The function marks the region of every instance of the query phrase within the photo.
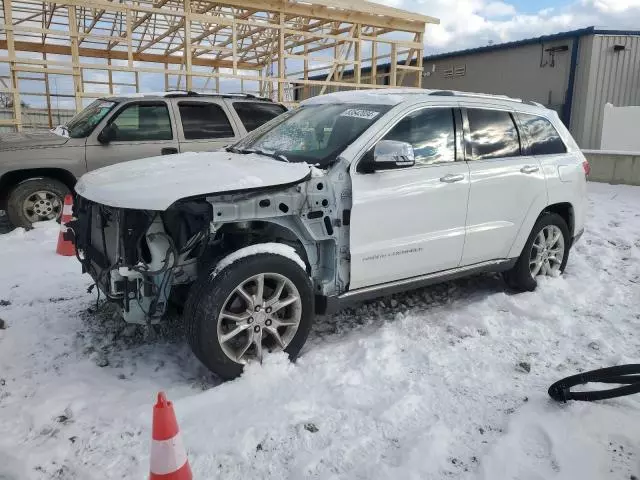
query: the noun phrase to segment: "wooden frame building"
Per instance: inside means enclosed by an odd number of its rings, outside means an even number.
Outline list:
[[[67,0],[61,3],[49,0],[3,0],[0,21],[0,93],[4,108],[12,111],[10,118],[0,117],[0,125],[18,130],[32,126],[25,116],[27,108],[48,112],[48,126],[56,124],[51,114],[62,103],[67,110],[78,111],[93,99],[108,95],[175,89],[209,92],[245,92],[268,97],[284,103],[294,103],[296,89],[315,88],[324,93],[336,88],[386,88],[401,84],[406,73],[414,71],[415,87],[420,86],[424,34],[427,23],[438,23],[437,19],[361,0],[311,0],[307,1],[275,0],[226,0],[222,3],[205,0]],[[367,66],[375,70],[378,61],[390,62],[394,66],[385,85],[376,84],[376,74],[363,81],[358,72]],[[356,73],[348,80],[342,77],[346,69]],[[309,79],[319,74],[323,75],[321,80]]]

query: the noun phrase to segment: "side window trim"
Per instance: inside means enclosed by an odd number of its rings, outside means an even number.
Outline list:
[[[424,104],[403,113],[397,117],[382,130],[381,130],[357,159],[352,164],[354,173],[364,174],[359,169],[359,165],[372,151],[376,144],[380,141],[398,124],[409,115],[422,110],[431,109],[447,109],[452,111],[454,123],[454,132],[455,136],[454,146],[455,162],[427,164],[417,164],[412,167],[405,168],[402,170],[408,170],[441,166],[462,161],[464,161],[464,155],[458,155],[459,148],[463,143],[462,129],[458,121],[462,122],[462,118],[460,114],[460,109],[457,104],[445,105],[424,105]],[[379,173],[392,172],[396,170],[392,169],[390,170],[380,170]]]
[[[166,101],[158,100],[136,100],[117,105],[118,108],[109,115],[107,120],[101,128],[95,128],[92,134],[99,135],[104,129],[110,125],[127,109],[135,105],[150,106],[164,106],[167,110],[167,114],[169,117],[169,125],[171,132],[171,139],[163,140],[115,140],[112,142],[144,142],[171,141],[176,140],[176,132],[174,126],[174,118],[171,106]]]
[[[466,106],[461,107],[464,130],[464,148],[466,160],[467,162],[490,161],[500,161],[506,158],[515,158],[513,157],[502,157],[486,159],[476,159],[473,150],[473,146],[470,141],[471,137],[470,123],[468,117],[468,110],[474,109],[477,110],[487,110],[508,113],[512,121],[518,137],[519,152],[519,156],[523,156],[527,155],[524,145],[520,122],[516,117],[516,112],[509,109],[490,106],[474,106],[470,107]]]

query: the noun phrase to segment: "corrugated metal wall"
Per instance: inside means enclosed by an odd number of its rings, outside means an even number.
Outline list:
[[[580,39],[574,87],[570,127],[570,131],[579,146],[583,146],[584,141],[588,134],[589,124],[586,113],[589,94],[591,58],[592,54],[593,36],[585,36]]]
[[[588,64],[580,63],[577,74],[574,107],[572,118],[572,130],[581,148],[594,149],[600,148],[604,105],[609,102],[616,106],[640,105],[640,36],[594,35],[596,36],[583,38],[580,47],[580,59],[588,60]],[[617,51],[613,49],[615,45],[623,45],[626,49]]]
[[[539,102],[561,113],[565,100],[566,90],[570,69],[571,50],[573,43],[572,37],[564,39],[518,46],[506,49],[477,52],[432,60],[424,59],[425,76],[422,82],[423,88],[467,91],[481,93],[506,95]]]

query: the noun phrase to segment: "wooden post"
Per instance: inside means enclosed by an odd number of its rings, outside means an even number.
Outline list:
[[[166,62],[164,65],[165,70],[164,77],[164,88],[165,92],[169,90],[169,74],[167,73],[168,65]]]
[[[216,93],[220,93],[220,78],[221,77],[217,76],[215,78],[216,89]],[[216,66],[215,70],[218,75],[219,75],[220,71],[220,68]]]
[[[390,72],[389,83],[390,86],[396,86],[397,78],[397,44],[394,42],[391,46]]]
[[[354,45],[354,59],[356,63],[354,65],[354,71],[355,75],[354,79],[356,84],[356,89],[360,89],[361,79],[361,63],[362,57],[361,53],[362,51],[360,38],[362,25],[358,24],[355,30],[355,35],[354,35],[357,40]]]
[[[109,94],[113,95],[113,78],[112,71],[110,68],[108,71],[108,84]],[[107,61],[108,66],[110,67],[112,63],[110,58],[108,58]]]
[[[279,15],[279,25],[278,58],[278,95],[277,99],[279,103],[284,101],[284,90],[285,68],[285,60],[284,56],[285,48],[284,50],[285,42],[285,15],[282,11]]]
[[[71,40],[72,67],[74,88],[75,106],[77,112],[81,111],[83,107],[82,102],[82,98],[83,88],[81,74],[80,62],[78,44],[78,33],[76,11],[75,5],[67,5],[69,29]]]
[[[236,17],[234,14],[232,24],[232,51],[233,71],[233,75],[237,75],[238,54],[237,49],[237,30]]]
[[[377,49],[378,43],[375,39],[372,41],[371,74],[371,84],[376,86],[377,82]]]
[[[307,81],[309,80],[309,66],[308,53],[309,55],[308,48],[308,44],[305,43],[303,48],[304,60],[304,80]],[[305,83],[302,90],[303,94],[303,99],[306,99],[310,97],[309,85]]]
[[[11,0],[3,0],[4,15],[8,54],[10,67],[11,85],[13,97],[14,123],[17,131],[22,131],[22,118],[21,101],[19,91],[18,73],[16,67],[15,45],[14,40],[13,28],[12,9]]]
[[[184,46],[185,66],[186,90],[190,92],[193,88],[192,81],[192,60],[191,37],[191,5],[190,0],[184,0],[185,17],[184,28]]]
[[[417,76],[415,86],[419,88],[422,86],[422,80],[424,71],[423,64],[423,55],[424,47],[416,51],[417,59],[416,65],[421,69],[418,71],[416,71]],[[423,44],[424,40],[424,33],[416,33],[416,42]]]
[[[126,38],[127,44],[128,66],[129,68],[133,68],[133,48],[132,41],[133,43],[132,34],[132,13],[130,9],[126,9]]]
[[[47,57],[46,52],[43,52],[43,60],[45,63],[45,71],[44,75],[45,91],[47,107],[48,120],[49,128],[53,128],[53,122],[51,106],[51,101],[49,81],[49,76],[47,70],[46,59]]]

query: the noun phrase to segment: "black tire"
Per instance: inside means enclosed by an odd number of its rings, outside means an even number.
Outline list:
[[[282,275],[291,281],[297,289],[300,296],[302,311],[298,329],[288,345],[284,350],[292,361],[296,359],[309,334],[314,316],[314,294],[312,284],[306,272],[294,261],[281,255],[270,253],[261,253],[242,258],[232,263],[221,271],[212,279],[210,274],[203,275],[192,285],[183,315],[186,338],[197,358],[209,369],[223,379],[228,380],[238,377],[243,372],[244,364],[236,362],[227,356],[222,349],[217,334],[217,321],[223,304],[236,287],[248,278],[261,273],[273,273]]]
[[[35,178],[23,181],[13,188],[9,193],[7,203],[7,215],[11,224],[15,227],[19,227],[30,228],[32,224],[31,220],[26,216],[23,206],[28,199],[37,192],[42,191],[50,192],[59,199],[60,208],[54,212],[56,219],[59,219],[61,214],[65,196],[70,193],[69,188],[63,183],[57,180],[49,178]]]
[[[563,218],[559,215],[555,213],[543,212],[536,222],[516,264],[511,270],[504,272],[503,276],[508,286],[517,291],[534,291],[538,285],[536,279],[532,276],[529,265],[534,241],[536,237],[543,228],[550,225],[554,225],[559,228],[564,238],[564,256],[559,269],[560,273],[564,272],[569,256],[571,241],[571,237],[568,226]]]

